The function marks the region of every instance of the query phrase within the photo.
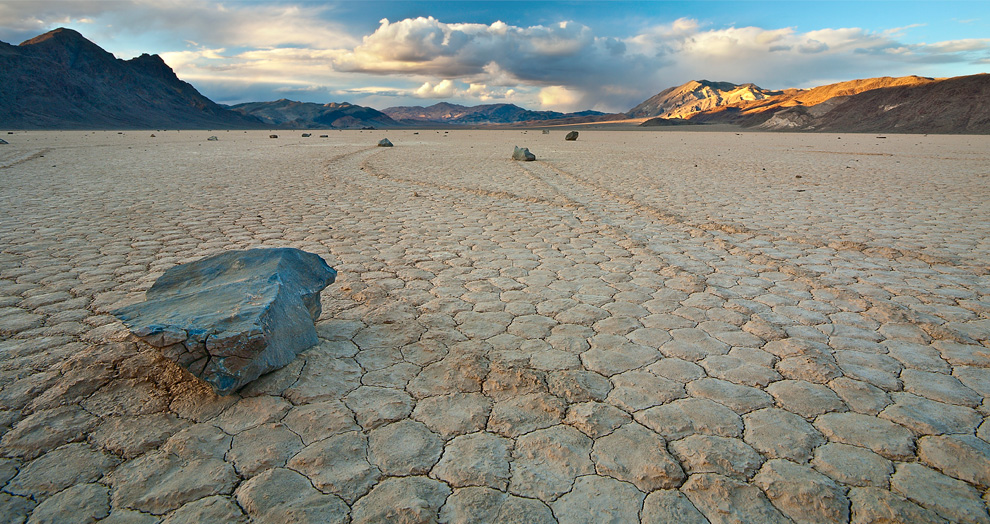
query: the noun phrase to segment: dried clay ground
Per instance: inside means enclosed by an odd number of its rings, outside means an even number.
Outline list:
[[[223,132],[16,132],[0,153],[0,522],[171,522],[698,522],[988,522],[990,470],[990,137],[733,133],[682,131],[582,131],[577,142],[564,142],[563,131],[399,131],[313,133]],[[203,384],[131,337],[108,311],[136,300],[166,268],[225,250],[288,245],[319,254],[339,270],[339,281],[324,291],[319,345],[233,396],[217,397]],[[514,145],[529,147],[539,160],[527,163],[508,160]],[[396,147],[373,147],[384,136]]]

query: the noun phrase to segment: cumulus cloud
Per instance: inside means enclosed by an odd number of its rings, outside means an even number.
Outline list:
[[[753,82],[767,88],[806,87],[831,81],[881,75],[930,74],[924,66],[942,64],[986,64],[990,57],[990,39],[965,39],[927,43],[906,41],[914,25],[875,31],[852,27],[800,31],[790,27],[715,27],[687,17],[647,27],[621,38],[598,35],[593,27],[571,21],[522,26],[497,21],[489,24],[468,23],[424,17],[382,21],[366,34],[355,34],[336,17],[333,4],[256,2],[207,3],[196,0],[74,0],[0,1],[0,33],[6,38],[23,33],[23,40],[59,25],[71,25],[113,52],[121,54],[122,41],[146,43],[152,35],[158,48],[133,49],[131,53],[158,52],[182,79],[194,82],[209,96],[222,101],[238,101],[236,97],[284,93],[312,96],[345,96],[357,103],[393,105],[432,99],[451,99],[467,104],[499,100],[542,109],[624,111],[661,90],[694,79]]]

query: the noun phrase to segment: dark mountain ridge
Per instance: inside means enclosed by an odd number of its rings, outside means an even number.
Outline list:
[[[281,99],[270,102],[251,102],[230,106],[231,109],[246,116],[256,118],[273,127],[301,129],[358,129],[368,127],[395,127],[400,125],[387,115],[373,108],[345,103],[332,103],[322,104]]]
[[[191,85],[178,79],[170,67],[157,55],[144,54],[130,60],[119,60],[74,30],[60,28],[26,41],[17,46],[0,42],[0,122],[5,128],[36,129],[233,128],[264,128],[261,120],[228,110],[206,98]]]
[[[419,106],[400,106],[387,108],[381,111],[399,122],[409,125],[424,124],[470,125],[507,124],[526,122],[539,122],[566,118],[596,116],[605,114],[597,111],[584,111],[576,113],[564,113],[552,111],[533,111],[511,104],[502,103],[467,106],[445,102],[441,102],[427,107]]]

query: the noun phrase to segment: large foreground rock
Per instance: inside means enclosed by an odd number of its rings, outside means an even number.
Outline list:
[[[321,313],[319,292],[335,280],[336,272],[318,255],[291,248],[234,251],[169,268],[146,293],[147,301],[118,309],[114,313],[132,332],[211,385],[218,394],[225,395],[237,390],[261,375],[286,365],[299,353],[318,342],[314,323]]]
[[[513,160],[522,161],[535,161],[536,159],[535,155],[528,150],[528,148],[521,148],[515,145],[512,157]]]

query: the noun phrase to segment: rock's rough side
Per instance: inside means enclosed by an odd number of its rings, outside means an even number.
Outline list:
[[[529,148],[521,148],[515,145],[514,150],[512,157],[513,160],[522,161],[532,161],[536,160],[536,156],[527,149]]]
[[[133,333],[211,385],[218,394],[225,395],[237,390],[261,375],[286,365],[299,353],[318,342],[314,323],[321,313],[319,292],[335,280],[336,271],[317,255],[292,248],[234,251],[169,268],[146,293],[146,301],[121,308],[113,312]]]

